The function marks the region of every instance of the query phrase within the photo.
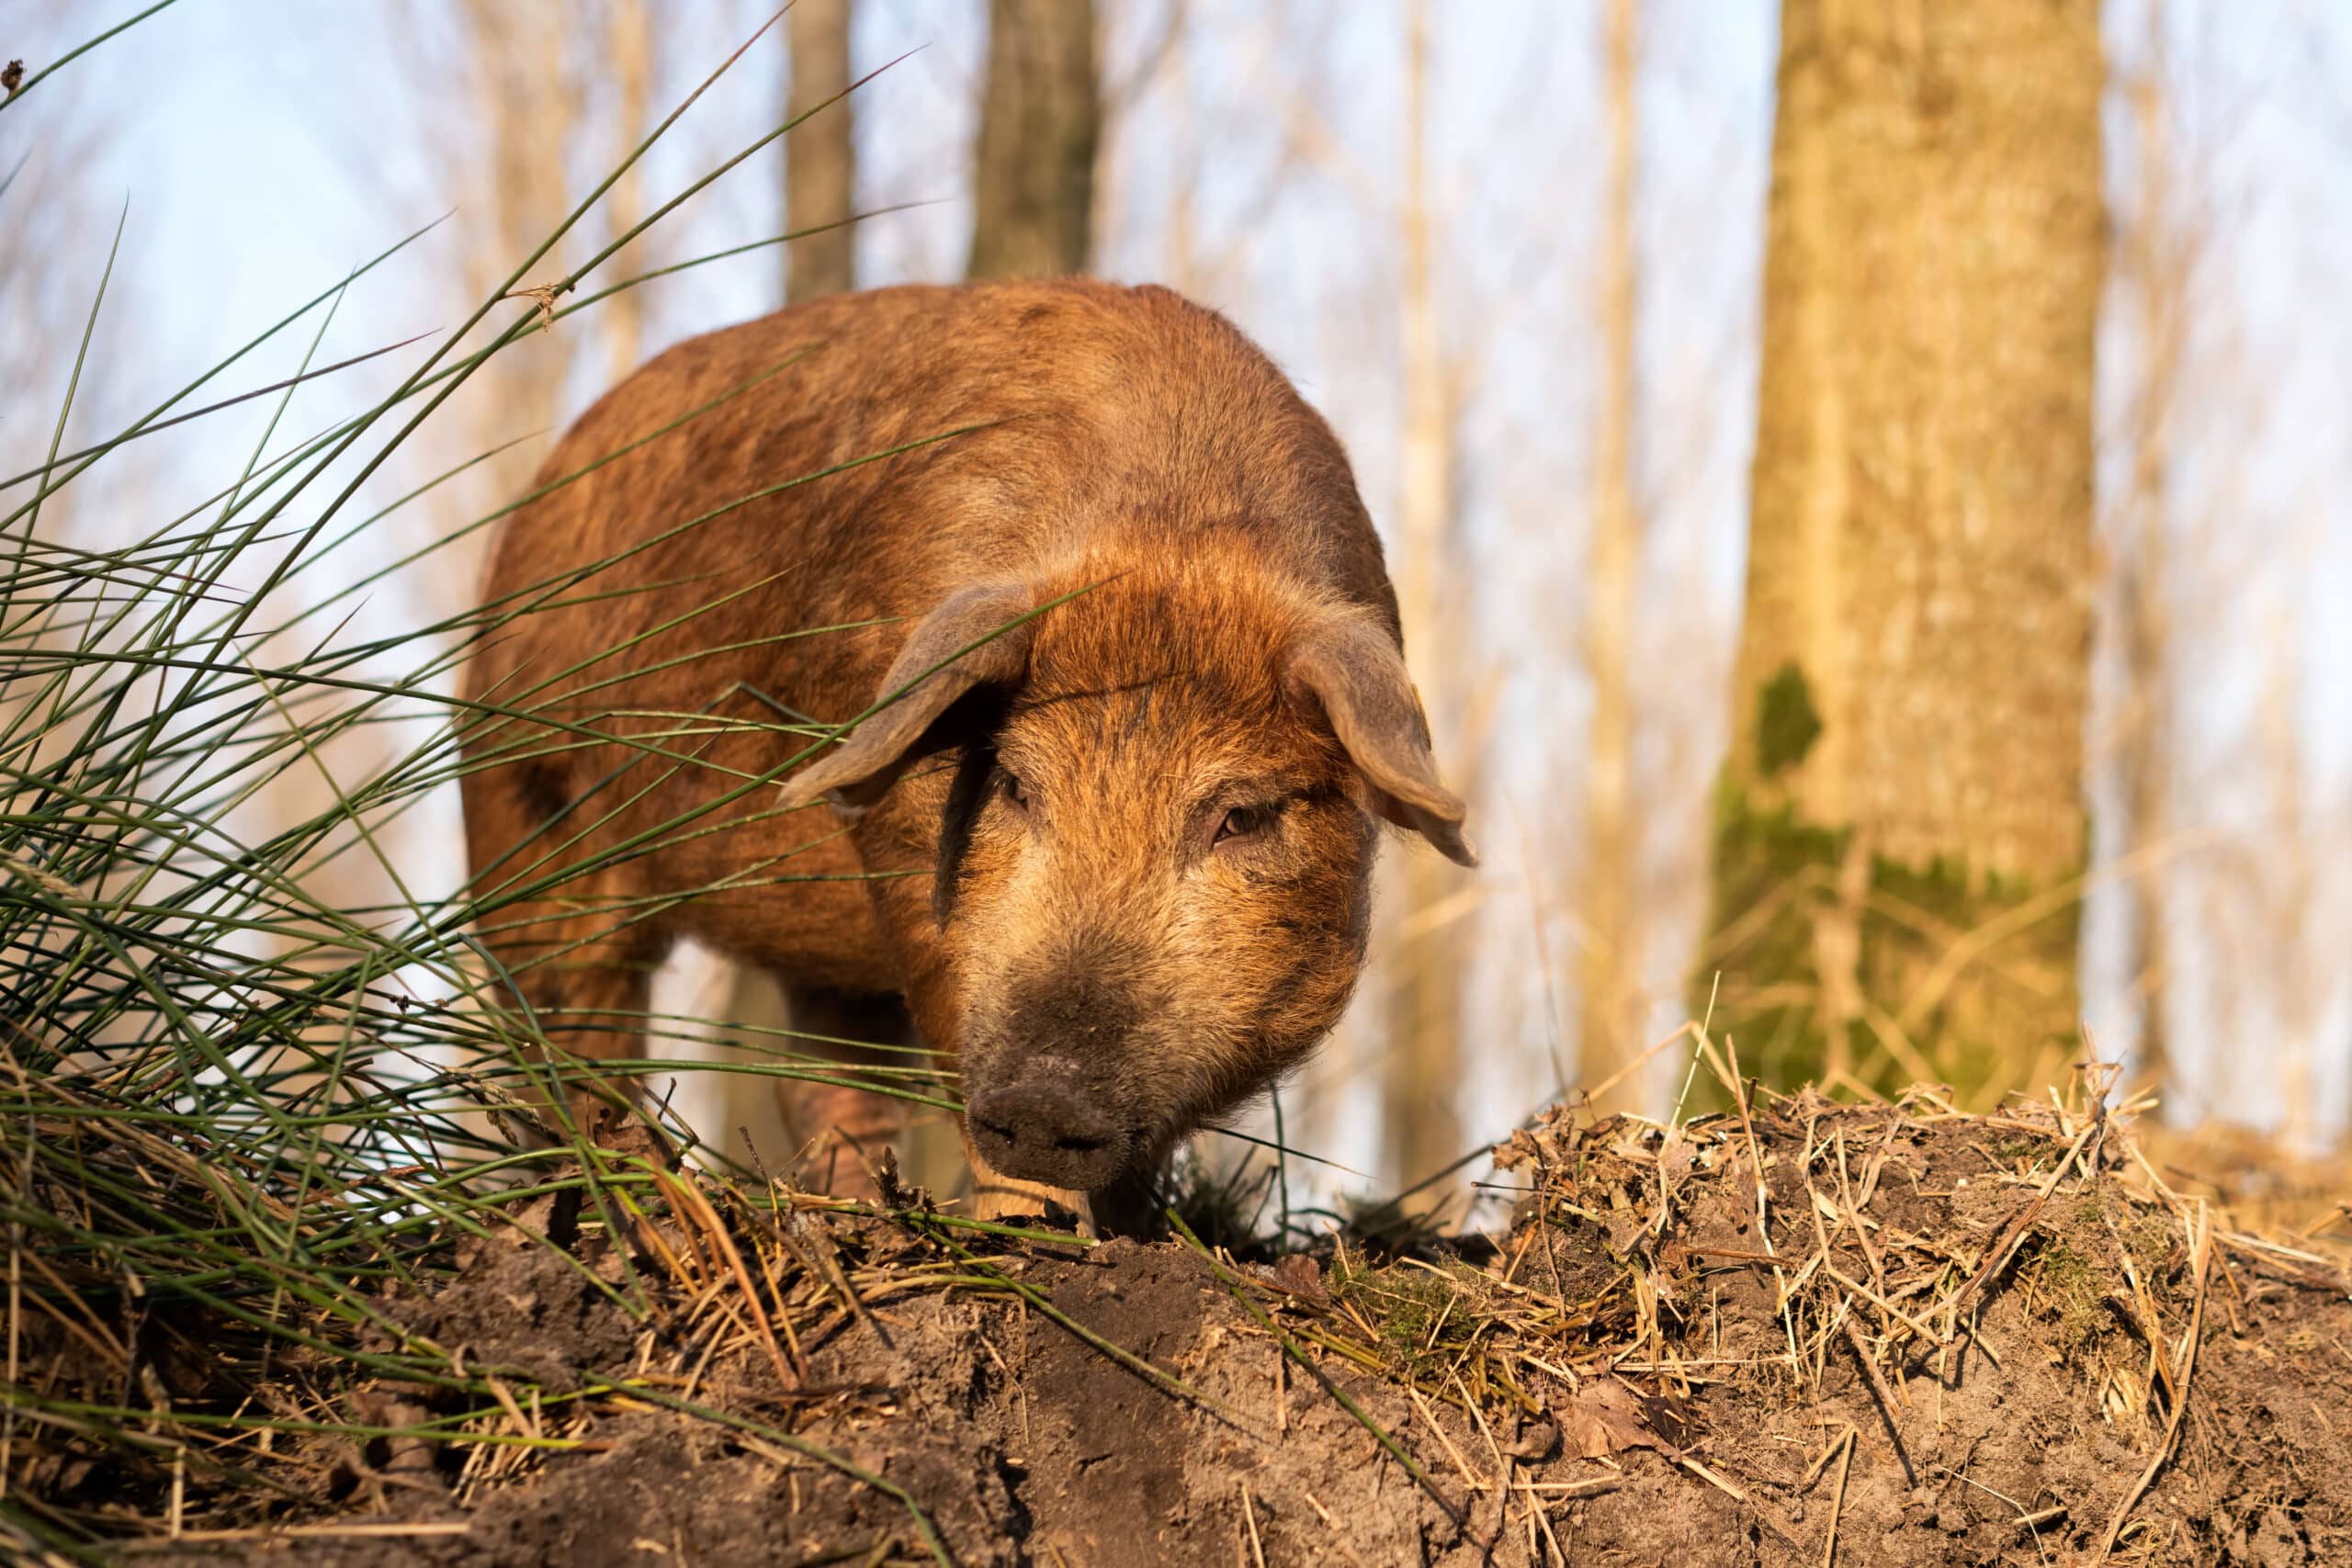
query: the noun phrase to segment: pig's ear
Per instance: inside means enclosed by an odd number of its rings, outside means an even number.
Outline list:
[[[879,799],[913,759],[910,752],[928,728],[957,699],[977,685],[1012,682],[1026,670],[1034,595],[1023,584],[987,584],[966,589],[945,601],[914,627],[873,697],[876,708],[838,744],[783,784],[781,804],[789,810],[823,797],[843,811],[863,810]]]
[[[1320,630],[1294,649],[1286,672],[1294,695],[1311,697],[1328,716],[1335,735],[1370,786],[1375,811],[1389,821],[1419,833],[1451,860],[1466,866],[1477,864],[1476,853],[1462,832],[1466,807],[1439,781],[1423,709],[1398,650],[1385,631],[1367,621],[1348,620]]]

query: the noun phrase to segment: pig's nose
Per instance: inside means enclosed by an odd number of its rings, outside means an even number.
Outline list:
[[[1031,1077],[978,1093],[967,1106],[967,1123],[977,1150],[989,1166],[1003,1175],[1069,1189],[1091,1190],[1107,1184],[1126,1163],[1128,1139],[1078,1086],[1048,1077]]]

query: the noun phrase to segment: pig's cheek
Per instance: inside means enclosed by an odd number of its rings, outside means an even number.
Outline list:
[[[1042,941],[1068,921],[1068,913],[1052,895],[1049,869],[1033,852],[998,848],[984,864],[977,865],[957,899],[956,913],[945,934],[946,952],[956,973],[967,1018],[976,1017],[986,999],[1005,998],[1020,970],[1035,962]]]
[[[1174,897],[1168,901],[1159,925],[1161,951],[1173,964],[1184,968],[1216,962],[1239,946],[1254,918],[1249,888],[1229,875],[1206,871],[1182,878]]]
[[[1204,1014],[1193,1021],[1199,1028],[1237,1041],[1258,1037],[1295,1003],[1301,979],[1330,964],[1327,938],[1313,924],[1294,919],[1295,899],[1261,887],[1227,908],[1212,950],[1198,956],[1202,971],[1217,976],[1220,983],[1210,991]]]
[[[977,1009],[980,998],[1001,994],[1012,944],[1006,941],[1001,926],[978,907],[960,910],[945,942],[949,964],[955,975],[959,1004],[968,1016]]]
[[[1041,923],[1043,899],[1037,858],[1024,833],[1017,837],[975,844],[964,863],[947,933],[949,947],[982,967],[1009,950],[1020,948]]]

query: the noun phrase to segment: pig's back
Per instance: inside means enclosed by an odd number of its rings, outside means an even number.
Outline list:
[[[857,708],[886,666],[904,629],[876,626],[778,643],[777,634],[920,615],[965,583],[1085,551],[1090,540],[1114,532],[1133,548],[1181,550],[1204,528],[1245,535],[1276,569],[1396,617],[1378,546],[1338,441],[1268,359],[1224,319],[1162,289],[1057,281],[885,289],[815,302],[679,344],[605,396],[560,442],[535,489],[592,468],[508,518],[493,552],[489,593],[519,604],[560,583],[571,606],[531,614],[483,656],[477,686],[514,678],[526,661],[548,677],[597,653],[606,658],[562,682],[601,682],[597,703],[689,711],[741,681],[821,717]]]

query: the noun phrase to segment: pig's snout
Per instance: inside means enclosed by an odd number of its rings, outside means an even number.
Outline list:
[[[1087,1191],[1105,1186],[1125,1170],[1133,1151],[1133,1140],[1088,1089],[1072,1064],[1051,1057],[1035,1059],[1014,1081],[980,1091],[967,1103],[967,1128],[978,1153],[990,1168],[1009,1177]]]

